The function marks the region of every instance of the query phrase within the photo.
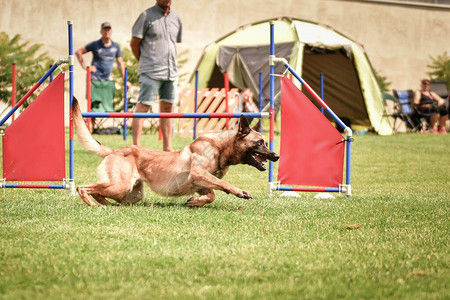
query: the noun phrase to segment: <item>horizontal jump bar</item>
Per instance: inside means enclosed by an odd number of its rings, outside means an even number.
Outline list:
[[[68,187],[65,185],[54,185],[36,184],[0,184],[0,187],[3,188],[32,188],[51,189],[65,189]]]
[[[336,188],[325,188],[307,187],[276,187],[276,190],[281,191],[293,191],[316,192],[343,192],[342,189]]]
[[[256,113],[122,113],[113,113],[85,112],[81,115],[86,118],[240,118],[241,115],[252,118],[260,118],[262,117],[269,118],[270,114],[268,112]]]

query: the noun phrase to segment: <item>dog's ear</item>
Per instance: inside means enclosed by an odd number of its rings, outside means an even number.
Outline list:
[[[260,130],[261,123],[260,125],[261,121],[259,119],[258,121],[255,125],[255,126],[252,127],[252,130],[259,132]]]
[[[241,114],[240,119],[238,133],[238,135],[240,135],[244,136],[250,133],[251,130],[249,126],[249,123],[246,117],[242,115]]]

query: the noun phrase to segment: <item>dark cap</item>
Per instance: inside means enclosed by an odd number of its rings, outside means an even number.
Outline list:
[[[109,22],[105,22],[101,24],[101,29],[107,28],[111,28],[111,24]]]

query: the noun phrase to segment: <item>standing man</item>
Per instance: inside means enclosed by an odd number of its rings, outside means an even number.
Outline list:
[[[110,77],[115,59],[123,79],[125,75],[125,65],[123,61],[122,54],[120,47],[117,43],[113,42],[111,38],[112,30],[109,22],[105,22],[101,24],[101,39],[92,42],[76,50],[75,54],[80,64],[84,70],[86,70],[86,66],[84,62],[83,55],[88,52],[93,52],[93,58],[90,69],[91,73],[91,79],[99,81],[108,81]]]
[[[160,112],[172,112],[174,104],[177,98],[177,85],[178,81],[177,64],[177,56],[176,43],[180,43],[182,39],[182,23],[178,14],[171,10],[172,0],[156,0],[156,4],[141,13],[135,22],[132,28],[132,38],[130,42],[130,46],[134,55],[139,62],[139,68],[138,73],[139,77],[140,91],[137,105],[134,112],[148,112],[150,107],[155,101],[158,93],[160,100]],[[171,138],[172,132],[172,119],[161,118],[160,123],[163,139],[163,151],[173,151]],[[133,143],[139,146],[142,133],[144,119],[134,118],[132,124]]]
[[[125,78],[125,66],[119,44],[112,41],[111,37],[112,31],[110,22],[105,22],[101,24],[100,35],[101,33],[101,39],[92,42],[83,47],[82,47],[75,51],[75,54],[80,64],[85,71],[86,67],[83,57],[84,53],[93,52],[93,57],[90,68],[91,76],[91,81],[97,82],[96,87],[106,89],[104,83],[98,83],[98,81],[109,81],[115,59],[117,62],[118,68],[123,78]],[[106,104],[107,102],[102,104],[103,109],[110,111],[114,111],[114,109],[111,98],[111,103]],[[93,99],[92,108],[93,108],[103,102],[102,99]],[[92,118],[93,130],[95,132],[96,123],[95,118]],[[115,90],[113,86],[112,94],[108,93],[113,99]],[[130,87],[131,83],[127,82],[128,87]],[[98,97],[104,94],[95,94]]]

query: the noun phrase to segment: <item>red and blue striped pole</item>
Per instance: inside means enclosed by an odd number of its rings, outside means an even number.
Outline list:
[[[69,188],[71,195],[75,195],[74,170],[74,134],[73,117],[73,113],[72,109],[73,105],[74,80],[73,71],[74,73],[74,65],[73,46],[72,21],[69,20],[67,23],[68,25],[68,35],[69,57],[69,79],[70,84],[69,89],[69,105],[70,103],[69,114],[70,121],[69,126],[69,169]]]
[[[290,191],[309,192],[341,192],[341,189],[339,188],[329,188],[323,187],[325,188],[317,187],[283,187],[280,186],[276,187],[276,190],[281,191]]]
[[[125,68],[124,81],[124,111],[125,113],[128,112],[128,88],[127,84],[128,80],[128,70],[129,69]],[[127,138],[127,118],[124,118],[123,133],[123,140],[125,141]]]
[[[53,80],[53,73],[50,74],[49,82],[51,83]],[[50,64],[49,68],[53,67],[51,65]]]
[[[197,113],[198,105],[198,69],[195,73],[195,87],[194,104],[194,112]],[[197,118],[194,118],[193,138],[195,140],[197,136]]]
[[[259,73],[259,111],[261,112],[263,108],[263,78],[262,73]],[[262,135],[263,131],[263,127],[262,118],[260,118],[260,132]]]
[[[31,188],[50,189],[65,189],[68,187],[65,185],[56,185],[38,184],[1,184],[1,187],[4,188]]]
[[[90,66],[87,66],[86,69],[86,93],[87,107],[87,111],[90,112],[91,110],[92,103],[91,96],[91,77]],[[91,123],[93,127],[94,125],[91,119],[88,119],[87,122],[87,126],[90,131],[91,128]]]
[[[12,95],[11,105],[13,108],[16,104],[17,88],[17,76],[16,63],[13,63],[12,66],[12,92],[11,97]],[[12,117],[12,122],[15,120],[15,116],[13,112]]]
[[[249,118],[253,118],[270,117],[270,113],[206,113],[123,113],[119,112],[115,113],[111,112],[85,112],[81,115],[86,118],[238,118],[242,115]]]
[[[325,100],[324,95],[324,76],[322,72],[320,75],[320,95],[321,99]],[[324,110],[322,106],[321,105],[320,109],[323,115],[324,111]]]
[[[270,113],[269,111],[270,119],[270,125],[269,144],[269,148],[272,152],[274,149],[274,80],[275,64],[272,60],[275,56],[274,28],[274,21],[270,21],[270,63],[269,61],[270,67]],[[269,185],[273,182],[273,163],[271,160],[269,163]],[[271,187],[269,186],[269,190],[270,192]]]
[[[226,71],[224,74],[225,96],[225,110],[228,114],[229,110],[229,79],[228,74]],[[229,120],[227,117],[226,122],[226,128],[228,131],[229,127]]]

